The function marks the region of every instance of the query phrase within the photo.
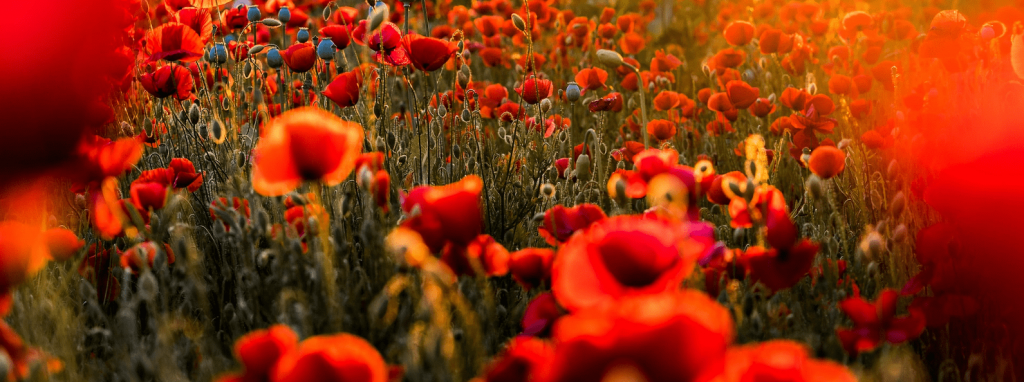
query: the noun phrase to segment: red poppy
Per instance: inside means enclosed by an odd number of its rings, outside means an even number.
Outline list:
[[[185,7],[175,13],[174,18],[177,22],[188,26],[197,33],[204,44],[212,37],[213,24],[210,10],[191,7]]]
[[[315,48],[311,43],[305,43],[301,44],[296,44],[289,46],[286,50],[282,52],[282,57],[285,63],[292,71],[302,73],[309,71],[315,65],[317,58]]]
[[[551,81],[546,79],[539,79],[535,76],[531,76],[520,87],[516,88],[516,92],[523,98],[524,102],[531,104],[536,104],[542,100],[551,96],[553,91],[553,86]]]
[[[546,366],[554,352],[553,347],[546,341],[531,337],[517,337],[512,339],[510,343],[495,360],[487,366],[481,382],[504,382],[527,381]]]
[[[602,209],[598,206],[593,204],[584,203],[571,207],[565,207],[558,204],[545,212],[543,222],[538,228],[539,234],[546,240],[549,245],[556,246],[567,241],[575,232],[584,230],[593,224],[603,220],[607,217]]]
[[[816,381],[847,382],[854,382],[858,379],[843,365],[828,360],[816,360],[811,358],[805,345],[791,340],[774,340],[760,343],[730,348],[726,356],[725,371],[715,382],[744,382],[777,381],[807,382]]]
[[[724,33],[724,37],[729,44],[735,46],[743,46],[749,43],[753,39],[755,31],[754,25],[745,21],[735,21],[726,26]]]
[[[691,231],[697,227],[686,224],[681,225],[661,220],[645,219],[639,216],[619,216],[599,221],[572,238],[560,248],[552,268],[552,290],[559,302],[570,311],[576,311],[601,304],[627,295],[658,293],[678,289],[682,280],[688,276],[696,260],[706,248],[706,244],[691,237]]]
[[[841,150],[833,146],[819,146],[812,151],[808,166],[814,174],[823,179],[829,179],[843,172],[845,166],[846,154]]]
[[[775,112],[776,108],[775,104],[770,100],[766,98],[759,98],[747,109],[751,114],[759,118],[763,118]]]
[[[729,183],[737,184],[746,183],[746,176],[742,173],[738,171],[733,171],[715,177],[707,193],[707,198],[710,202],[721,205],[726,205],[730,204],[733,193],[727,189]]]
[[[727,347],[734,337],[732,320],[728,311],[699,291],[682,292],[628,297],[613,303],[578,312],[559,319],[554,328],[555,353],[540,380],[556,382],[561,381],[594,382],[609,380],[643,380],[656,382],[705,380],[723,372]]]
[[[172,170],[172,181],[171,186],[176,189],[185,188],[190,192],[195,192],[203,184],[203,173],[197,173],[195,168],[192,162],[185,158],[173,158],[169,164],[168,168]]]
[[[147,267],[151,268],[155,266],[155,259],[162,247],[156,243],[151,241],[147,241],[136,245],[130,248],[121,255],[120,260],[120,265],[124,268],[130,268],[134,274],[138,274],[143,268]],[[163,249],[166,256],[166,263],[173,264],[176,259],[168,244],[163,244]]]
[[[634,32],[627,32],[619,39],[618,44],[621,48],[623,54],[630,55],[634,55],[643,50],[646,45],[646,39],[638,33]]]
[[[457,50],[457,44],[430,37],[425,37],[415,34],[410,33],[403,38],[403,43],[410,60],[414,67],[422,71],[429,72],[438,70],[446,63]]]
[[[531,289],[537,287],[544,281],[550,278],[550,273],[551,267],[554,257],[554,251],[550,249],[538,248],[528,248],[511,253],[510,257],[509,266],[513,278],[526,289]]]
[[[847,298],[840,303],[840,307],[854,323],[854,327],[849,329],[837,329],[837,334],[844,348],[848,353],[853,354],[872,351],[884,342],[899,344],[916,338],[923,332],[925,325],[925,319],[922,312],[915,309],[911,309],[908,316],[896,317],[896,312],[898,293],[890,289],[884,289],[873,304],[860,297]]]
[[[662,119],[656,119],[649,122],[646,127],[648,134],[658,140],[662,141],[670,139],[676,135],[676,124],[670,121]]]
[[[719,92],[711,95],[707,103],[709,109],[721,113],[731,111],[736,109],[726,92]]]
[[[819,246],[807,240],[802,240],[787,248],[772,248],[768,249],[758,246],[751,247],[746,250],[740,259],[749,273],[752,280],[759,282],[771,290],[776,291],[791,287],[800,281],[810,271],[817,253]]]
[[[651,72],[658,73],[667,73],[671,72],[681,65],[682,65],[682,60],[671,54],[667,54],[661,50],[655,51],[655,56],[651,59],[650,68]]]
[[[363,79],[362,73],[358,69],[338,74],[324,90],[322,94],[337,105],[342,108],[353,106],[357,104],[359,100],[359,94]]]
[[[622,111],[624,100],[622,95],[617,92],[613,92],[600,99],[594,101],[589,104],[588,108],[591,112],[606,111],[618,112]]]
[[[139,82],[146,91],[155,97],[160,98],[164,98],[173,95],[176,100],[183,100],[191,98],[194,85],[191,73],[188,69],[180,65],[170,64],[161,67],[155,71],[142,74],[139,78]]]
[[[726,90],[729,100],[735,109],[745,109],[754,104],[760,94],[760,89],[751,86],[745,82],[740,80],[735,80],[727,82],[726,86]]]
[[[296,348],[299,342],[297,334],[289,327],[278,323],[266,329],[252,331],[237,340],[234,347],[235,356],[242,364],[244,368],[238,378],[242,380],[267,380],[273,367],[281,357]],[[223,376],[220,381],[228,380]]]
[[[804,90],[791,87],[787,87],[782,93],[780,100],[784,105],[795,111],[800,111],[804,110],[807,100],[812,96]]]
[[[482,229],[481,211],[479,203],[483,182],[479,176],[469,175],[458,182],[439,187],[423,186],[412,189],[402,202],[402,210],[411,217],[402,222],[402,226],[413,229],[419,233],[432,252],[439,252],[448,241],[464,247],[479,235]]]
[[[521,323],[523,330],[522,335],[536,337],[549,337],[552,329],[557,320],[566,315],[567,313],[558,303],[551,292],[545,292],[538,295],[530,301],[525,310],[523,316]]]
[[[666,111],[678,107],[681,102],[679,93],[673,91],[663,90],[656,95],[653,100],[653,104],[656,110],[661,111]]]
[[[271,120],[265,128],[263,136],[255,148],[252,181],[254,190],[263,195],[282,195],[296,188],[303,181],[321,181],[328,185],[336,185],[345,180],[353,169],[356,159],[362,150],[363,130],[361,126],[352,122],[345,121],[332,114],[322,110],[310,107],[290,110]]]
[[[823,94],[816,94],[816,95],[809,97],[805,106],[805,111],[809,114],[813,112],[821,116],[826,116],[832,113],[835,109],[835,104],[829,97]]]
[[[167,197],[167,186],[163,184],[155,182],[134,182],[131,184],[130,191],[132,204],[140,211],[157,210],[161,209],[165,205]]]
[[[575,82],[577,82],[581,88],[588,90],[596,90],[604,88],[608,75],[607,71],[600,68],[585,68],[578,72],[575,77]]]
[[[279,382],[292,382],[326,380],[350,380],[364,382],[388,382],[389,370],[380,353],[367,341],[357,336],[344,334],[314,336],[306,339],[293,349],[281,355],[270,371],[270,379]]]
[[[441,259],[456,275],[472,275],[503,276],[508,274],[510,254],[502,245],[498,243],[489,235],[484,234],[477,237],[464,246],[450,243],[444,248]]]
[[[47,246],[46,237],[39,228],[18,222],[8,220],[0,223],[0,294],[5,294],[13,288],[28,279],[45,266],[52,257]]]
[[[873,25],[874,21],[870,14],[863,11],[855,11],[846,14],[842,20],[842,24],[843,28],[849,31],[861,31],[867,29]]]
[[[193,62],[202,57],[204,44],[202,38],[189,26],[176,22],[169,22],[155,28],[147,34],[143,43],[146,52],[149,56],[147,61],[165,60],[170,61]]]
[[[351,43],[350,29],[345,26],[336,24],[334,25],[329,25],[318,30],[319,34],[325,37],[329,37],[339,51],[344,49]]]

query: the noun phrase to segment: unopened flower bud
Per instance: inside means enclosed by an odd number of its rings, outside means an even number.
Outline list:
[[[521,31],[525,33],[526,29],[526,25],[524,20],[517,14],[513,13],[511,17],[513,22],[514,27]]]
[[[907,239],[908,235],[908,230],[905,224],[899,224],[893,231],[893,240],[899,243],[903,242]]]
[[[624,64],[622,56],[617,52],[611,50],[603,49],[599,49],[596,54],[599,62],[606,66],[612,68],[616,68]]]
[[[822,184],[822,180],[816,175],[812,174],[808,178],[806,182],[806,188],[808,193],[812,199],[817,200],[822,198],[824,193]]]
[[[899,191],[893,198],[890,205],[890,211],[894,217],[899,217],[906,205],[906,198],[903,192]]]
[[[546,113],[551,109],[552,105],[550,98],[546,98],[542,100],[541,99],[540,106],[542,113]]]
[[[582,154],[577,157],[576,164],[575,174],[578,179],[585,182],[591,180],[591,170],[590,172],[591,160],[588,154]]]

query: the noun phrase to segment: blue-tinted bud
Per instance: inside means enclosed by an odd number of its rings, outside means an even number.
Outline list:
[[[297,33],[297,41],[300,43],[305,43],[309,40],[310,36],[308,29],[309,28],[300,28],[300,29]]]
[[[291,17],[291,13],[288,7],[286,6],[282,6],[279,11],[277,17],[279,21],[286,24],[290,21]]]
[[[321,59],[329,61],[333,59],[334,54],[337,48],[329,36],[320,40],[316,50],[317,54]]]
[[[278,48],[271,48],[266,55],[266,61],[269,67],[275,69],[280,68],[283,64],[283,59]]]
[[[259,21],[261,17],[261,13],[258,7],[256,6],[249,6],[247,10],[247,20],[250,22],[255,22]]]

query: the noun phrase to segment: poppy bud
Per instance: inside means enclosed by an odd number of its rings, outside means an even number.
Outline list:
[[[367,23],[367,31],[373,31],[377,29],[383,22],[389,19],[389,7],[385,4],[379,3],[373,9],[368,16]]]
[[[624,62],[622,56],[617,52],[610,50],[605,49],[601,49],[597,51],[597,55],[598,61],[602,63],[602,64],[611,68],[617,68],[625,63]]]
[[[461,71],[457,73],[457,78],[460,88],[464,88],[468,87],[470,79],[470,78],[468,74],[465,73],[468,71]]]
[[[907,238],[908,234],[908,230],[905,224],[900,224],[894,229],[893,234],[893,240],[896,242],[904,242]]]
[[[249,5],[247,11],[246,17],[249,22],[255,22],[260,20],[261,13],[258,6],[253,5]]]
[[[566,88],[565,92],[566,98],[569,102],[574,103],[578,101],[581,95],[581,90],[579,85],[575,82],[569,82]]]
[[[807,191],[811,198],[816,200],[821,198],[824,192],[822,186],[821,179],[816,175],[812,175],[806,180],[806,185]]]
[[[525,33],[526,29],[526,26],[524,20],[517,14],[513,13],[511,17],[513,24],[514,27],[520,31]]]
[[[585,154],[582,154],[577,157],[576,164],[575,176],[579,179],[585,182],[591,180],[591,174],[590,169],[591,161],[589,155]]]
[[[189,113],[188,116],[191,123],[194,124],[198,123],[200,119],[201,115],[200,109],[196,103],[193,103],[189,109]]]
[[[469,122],[471,118],[471,114],[468,109],[463,109],[460,116],[463,122]]]
[[[890,205],[890,210],[893,216],[898,217],[906,206],[906,199],[903,192],[901,191],[894,196]]]
[[[549,98],[546,98],[541,100],[540,105],[541,110],[543,113],[547,113],[551,108],[552,104]]]
[[[549,183],[543,183],[540,188],[540,194],[544,197],[549,199],[554,198],[556,190],[555,186]],[[543,214],[542,217],[543,219]]]
[[[310,36],[308,29],[309,28],[300,28],[298,32],[297,33],[296,38],[299,43],[305,43],[309,40]]]
[[[445,105],[443,104],[441,104],[438,108],[437,110],[439,117],[443,118],[445,117],[447,113],[447,109]]]
[[[874,261],[880,257],[885,251],[885,247],[881,235],[876,231],[871,231],[863,238],[859,246],[859,253],[866,257],[870,261]]]
[[[282,6],[279,10],[277,15],[277,19],[283,23],[287,23],[289,22],[291,18],[291,14],[290,10],[288,6]]]
[[[898,162],[894,159],[888,164],[887,171],[888,178],[892,180],[897,178],[899,170]]]
[[[317,46],[317,55],[322,59],[328,61],[332,60],[336,51],[336,47],[330,37],[326,37],[321,40]]]

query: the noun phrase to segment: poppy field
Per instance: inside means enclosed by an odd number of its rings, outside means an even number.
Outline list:
[[[1012,0],[584,0],[47,0],[4,4],[0,74],[0,379],[8,381],[204,381],[231,382],[353,381],[526,382],[1016,381],[1024,377],[1024,244],[1024,70],[1024,2]]]

